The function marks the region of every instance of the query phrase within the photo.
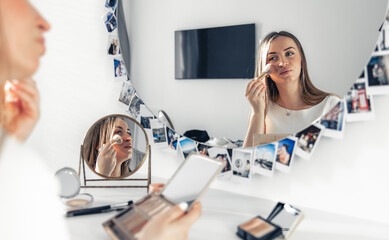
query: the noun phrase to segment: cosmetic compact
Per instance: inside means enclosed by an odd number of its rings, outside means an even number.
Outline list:
[[[303,215],[301,211],[287,203],[278,202],[269,215],[267,219],[267,221],[269,221],[275,224],[276,224],[282,228],[282,234],[284,239],[288,239],[302,219]]]
[[[213,159],[199,154],[191,153],[180,166],[162,190],[160,194],[154,192],[150,193],[122,212],[102,224],[104,228],[112,239],[138,239],[142,233],[142,229],[153,216],[166,211],[178,204],[182,203],[186,203],[189,209],[195,201],[199,199],[212,181],[221,171],[225,163],[218,159]]]
[[[81,184],[79,177],[75,170],[68,167],[66,167],[59,170],[55,173],[55,177],[59,185],[59,190],[58,195],[61,199],[62,203],[69,207],[77,208],[86,207],[90,206],[93,201],[93,196],[87,193],[79,193]]]
[[[270,240],[276,238],[282,234],[282,228],[264,219],[260,216],[258,216],[238,226],[238,228],[237,235],[243,239],[248,240]]]

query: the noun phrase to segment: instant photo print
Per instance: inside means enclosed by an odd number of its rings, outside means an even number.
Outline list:
[[[168,127],[166,127],[167,136],[168,144],[168,145],[170,149],[176,151],[178,147],[178,140],[181,136],[181,135],[177,133],[173,130]]]
[[[139,239],[142,233],[142,229],[153,217],[159,213],[167,210],[177,204],[184,202],[188,204],[187,212],[194,202],[200,199],[202,195],[224,166],[224,162],[197,154],[191,154],[180,166],[162,190],[160,194],[151,193],[138,201],[127,209],[107,221],[102,224],[104,228],[112,239]]]
[[[213,158],[218,159],[225,163],[225,165],[224,167],[219,174],[218,178],[230,178],[232,173],[231,162],[230,157],[226,148],[218,147],[208,147],[207,151],[209,155],[209,157]]]
[[[319,123],[325,127],[323,134],[323,136],[328,137],[340,139],[343,138],[343,135],[345,127],[346,110],[345,109],[346,104],[345,99],[343,99],[336,104],[331,110],[320,119]]]
[[[138,117],[140,114],[141,105],[144,105],[143,101],[139,98],[137,94],[135,93],[132,97],[128,110],[129,114],[134,118],[138,120]]]
[[[166,132],[164,124],[157,119],[150,119],[151,131],[153,142],[154,144],[152,145],[157,146],[166,146],[167,142],[167,139]]]
[[[119,98],[119,102],[123,105],[128,108],[133,95],[135,94],[135,90],[130,80],[129,79],[125,79],[127,80],[123,81],[122,87]]]
[[[232,154],[232,170],[233,172],[232,179],[239,181],[246,181],[251,178],[253,151],[250,149],[242,149],[234,148]]]
[[[378,95],[389,94],[389,51],[383,53],[375,53],[371,58],[366,68],[367,74],[367,80],[368,86],[367,90],[368,94],[374,95]]]
[[[113,33],[117,28],[117,20],[114,13],[112,12],[107,12],[103,17],[106,28],[109,33]]]
[[[124,77],[122,76],[127,76],[127,73],[126,68],[124,62],[122,58],[115,58],[113,59],[114,63],[114,74],[115,78]]]
[[[321,137],[323,132],[324,126],[323,126],[319,124],[313,124],[308,127],[295,135],[298,139],[296,153],[299,156],[307,160],[309,160],[314,152],[315,149]]]
[[[282,238],[284,239],[288,239],[296,228],[303,218],[304,216],[300,210],[294,207],[287,203],[278,202],[269,215],[267,219],[267,221],[268,221],[281,227],[282,229]]]
[[[121,51],[118,36],[116,35],[109,35],[108,38],[108,42],[107,51],[108,55],[114,55],[112,56],[120,55],[121,53]]]
[[[284,172],[290,172],[291,167],[294,160],[295,151],[298,139],[295,137],[291,136],[278,141],[278,144],[276,158],[275,165],[276,169],[281,171]]]
[[[347,110],[346,121],[348,122],[363,121],[372,120],[375,118],[374,111],[373,97],[367,94],[366,87],[366,79],[358,79],[347,94],[345,98],[346,102]]]
[[[189,155],[191,153],[197,153],[197,148],[196,143],[195,141],[185,137],[183,137],[178,140],[180,148],[182,153],[182,156],[185,160]]]
[[[113,11],[114,10],[116,9],[117,4],[118,0],[106,0],[105,7]]]
[[[255,147],[254,151],[254,155],[253,168],[252,166],[253,173],[255,173],[266,176],[272,176],[275,168],[275,162],[277,150],[278,143],[276,142],[265,145]]]
[[[206,156],[209,156],[208,149],[213,147],[199,142],[197,144],[197,149],[199,154]]]

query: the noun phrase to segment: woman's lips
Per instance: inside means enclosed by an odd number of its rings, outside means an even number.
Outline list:
[[[286,75],[290,73],[292,71],[288,69],[285,70],[280,73],[280,75]]]

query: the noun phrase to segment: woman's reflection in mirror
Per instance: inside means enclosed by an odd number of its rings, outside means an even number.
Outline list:
[[[107,177],[126,177],[139,166],[143,159],[144,154],[138,150],[133,148],[133,137],[126,121],[122,117],[116,116],[111,116],[99,121],[92,129],[91,129],[86,138],[83,150],[84,158],[95,171],[100,174]]]
[[[292,34],[284,31],[279,32],[271,32],[263,39],[258,50],[255,77],[248,83],[245,94],[251,106],[251,110],[249,120],[249,124],[245,140],[243,147],[248,147],[253,146],[253,138],[254,134],[291,134],[303,129],[332,108],[340,100],[337,96],[320,90],[314,86],[309,77],[306,58],[301,44],[297,38]],[[259,81],[258,76],[264,71],[266,64],[270,64],[270,72],[266,77],[264,81]]]

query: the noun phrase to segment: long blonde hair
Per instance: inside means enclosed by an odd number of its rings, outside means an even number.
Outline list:
[[[109,143],[112,138],[116,123],[122,118],[114,116],[110,116],[105,118],[101,119],[94,124],[88,132],[83,145],[82,153],[84,159],[93,170],[96,166],[96,161],[99,153],[98,148],[104,144]],[[121,166],[121,177],[129,172],[128,167],[128,160],[123,162]]]
[[[300,53],[301,57],[301,64],[300,83],[302,99],[305,104],[310,105],[315,105],[319,103],[326,97],[330,95],[329,93],[320,90],[315,87],[311,81],[308,72],[306,58],[301,44],[297,38],[292,34],[288,32],[284,31],[278,32],[272,32],[267,35],[261,42],[257,55],[257,62],[255,72],[255,77],[258,77],[261,72],[262,72],[266,65],[267,56],[270,46],[274,39],[281,36],[287,37],[293,40],[296,44]],[[266,93],[267,97],[266,101],[270,100],[274,102],[278,99],[279,95],[278,89],[274,81],[273,81],[269,75],[266,82],[267,86],[267,91]],[[267,112],[267,109],[264,111]],[[265,105],[268,106],[268,104]]]

